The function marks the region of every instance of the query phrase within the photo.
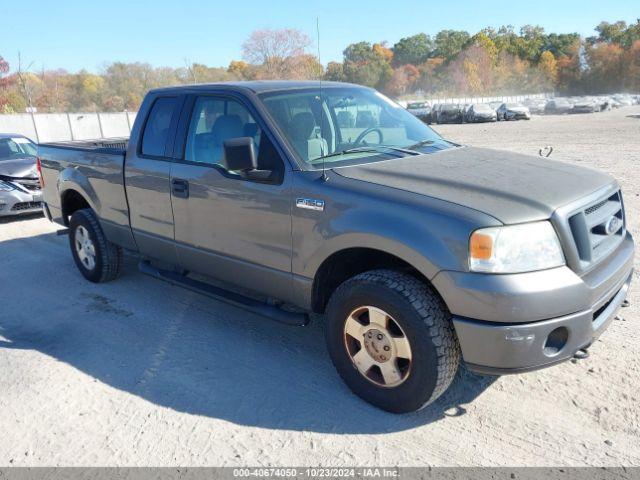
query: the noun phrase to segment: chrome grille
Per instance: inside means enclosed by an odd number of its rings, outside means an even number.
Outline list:
[[[603,206],[608,202],[608,200],[604,200],[600,202],[590,207],[589,207],[584,211],[585,215],[589,215],[595,212]]]
[[[578,255],[581,266],[583,270],[596,263],[610,253],[623,239],[625,232],[625,222],[622,199],[619,190],[586,207],[568,217],[568,222]]]

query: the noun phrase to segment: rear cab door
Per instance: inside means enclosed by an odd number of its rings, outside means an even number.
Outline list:
[[[174,242],[174,222],[171,201],[170,173],[176,129],[185,98],[183,93],[157,91],[147,95],[139,112],[141,119],[135,124],[128,147],[124,173],[131,228],[139,251],[142,255],[161,260],[174,265],[178,263]]]

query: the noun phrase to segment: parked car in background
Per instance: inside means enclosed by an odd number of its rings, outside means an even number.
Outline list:
[[[617,95],[613,95],[613,99],[616,101],[619,106],[630,106],[634,105],[634,101],[631,97],[630,95],[622,94],[615,94]]]
[[[410,102],[407,106],[407,110],[412,114],[421,120],[426,123],[431,123],[431,106],[426,102]]]
[[[37,145],[25,136],[17,134],[0,134],[0,217],[40,212],[42,211],[42,200],[41,187],[36,165]]]
[[[608,111],[612,110],[612,101],[609,97],[603,96],[599,96],[594,99],[598,108],[598,111],[602,112],[604,111]]]
[[[587,97],[585,98],[576,99],[572,107],[568,113],[574,114],[599,112],[600,108],[599,104],[593,98]]]
[[[530,120],[530,113],[529,109],[525,106],[519,103],[503,103],[496,111],[498,121],[503,120],[505,121],[510,120]]]
[[[531,114],[541,115],[545,113],[546,99],[538,98],[534,98],[532,99],[526,99],[523,103],[529,110]]]
[[[440,108],[438,112],[437,119],[437,123],[441,124],[452,123],[463,123],[463,106],[459,104],[443,104]]]
[[[567,113],[572,109],[572,105],[567,99],[563,98],[553,98],[546,103],[545,110],[545,114],[563,114]]]
[[[439,103],[437,103],[432,106],[430,116],[430,123],[437,123],[439,113],[441,108],[443,104]]]
[[[495,122],[497,119],[497,114],[495,110],[491,108],[489,104],[472,104],[466,112],[465,121],[470,123],[489,122]]]

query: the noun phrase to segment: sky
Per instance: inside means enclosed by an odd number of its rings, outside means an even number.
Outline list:
[[[602,20],[634,22],[640,15],[639,0],[610,0],[605,2],[588,0],[539,0],[535,1],[467,0],[422,1],[404,0],[240,0],[154,0],[0,0],[0,53],[15,70],[19,51],[24,66],[31,64],[33,70],[64,68],[72,73],[81,69],[98,72],[109,62],[148,62],[154,66],[182,67],[187,62],[197,62],[212,66],[227,66],[232,59],[241,59],[241,45],[254,29],[296,28],[305,32],[316,42],[316,17],[320,24],[320,54],[322,63],[342,59],[342,51],[348,44],[363,40],[373,42],[386,41],[391,45],[403,37],[422,32],[433,35],[443,29],[461,29],[474,33],[487,26],[515,25],[516,29],[525,24],[542,25],[546,31],[560,33],[577,32],[585,36],[593,35],[595,26]]]

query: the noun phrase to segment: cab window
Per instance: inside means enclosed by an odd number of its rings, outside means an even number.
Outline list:
[[[253,139],[256,153],[260,157],[261,137],[261,130],[256,122],[247,109],[240,103],[232,99],[213,97],[198,97],[195,102],[186,141],[184,156],[185,160],[199,163],[212,164],[225,168],[224,155],[224,142],[230,139],[242,137],[249,137]]]
[[[165,150],[167,143],[171,121],[176,105],[177,97],[163,97],[157,99],[154,103],[149,113],[143,134],[141,152],[143,155],[156,156],[165,156]]]

